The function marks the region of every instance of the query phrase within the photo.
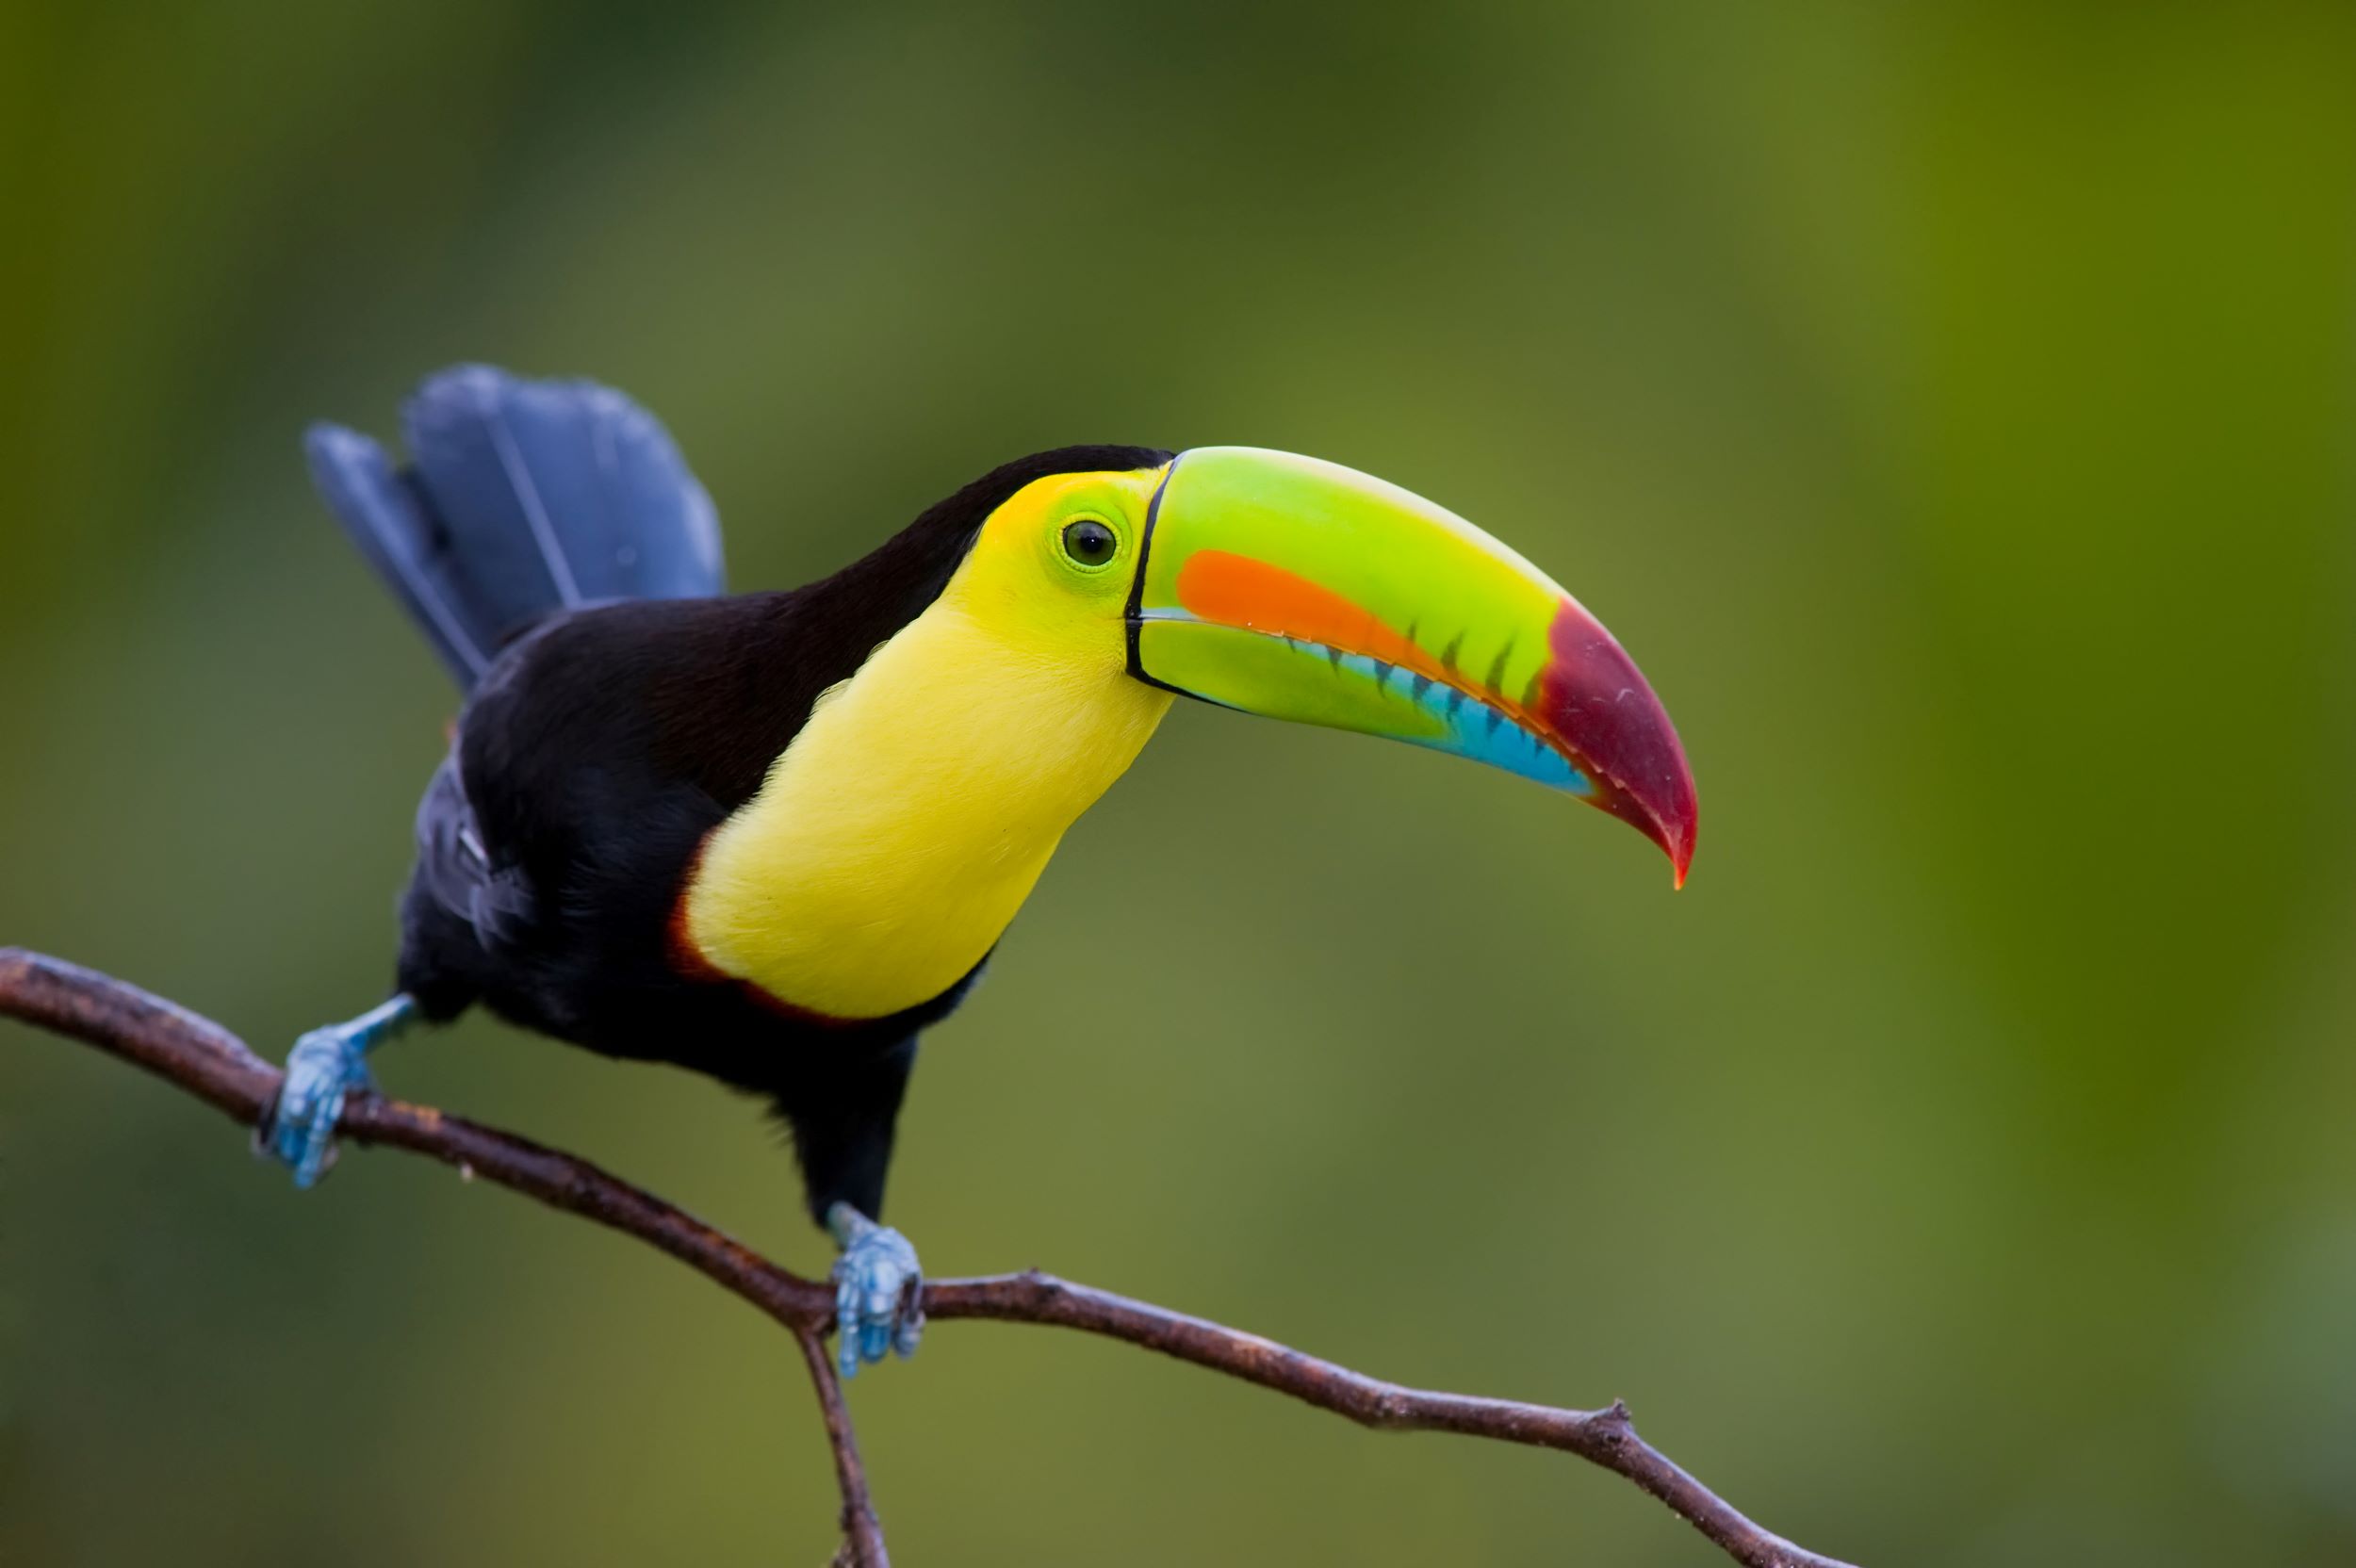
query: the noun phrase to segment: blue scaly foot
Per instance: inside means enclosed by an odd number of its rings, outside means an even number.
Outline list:
[[[334,1165],[336,1148],[333,1134],[347,1092],[370,1087],[365,1054],[406,1028],[416,1018],[416,1003],[406,995],[399,995],[378,1007],[349,1021],[319,1028],[303,1035],[289,1054],[279,1095],[255,1133],[255,1152],[271,1154],[292,1168],[296,1187],[307,1190]]]
[[[889,1350],[905,1359],[915,1354],[924,1327],[921,1269],[915,1250],[901,1233],[873,1221],[844,1201],[830,1206],[826,1224],[843,1250],[830,1274],[837,1290],[838,1369],[843,1380],[855,1377],[861,1363],[879,1363]]]

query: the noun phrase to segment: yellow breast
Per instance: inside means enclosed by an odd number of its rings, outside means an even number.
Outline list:
[[[682,907],[685,934],[705,962],[793,1005],[846,1020],[882,1017],[939,997],[987,956],[1028,895],[1065,830],[1128,766],[1167,710],[1171,695],[1129,678],[1118,658],[1058,658],[959,575],[939,600],[873,654],[854,677],[826,694],[755,797],[711,836]]]

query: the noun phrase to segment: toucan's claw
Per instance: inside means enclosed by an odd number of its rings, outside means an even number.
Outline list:
[[[843,1249],[831,1272],[837,1294],[837,1364],[842,1378],[853,1378],[862,1363],[878,1363],[890,1352],[906,1359],[916,1352],[924,1326],[921,1268],[915,1250],[901,1233],[870,1220],[847,1203],[837,1202],[827,1213],[827,1226]]]
[[[415,1004],[403,995],[355,1020],[316,1029],[302,1036],[289,1054],[279,1093],[255,1133],[256,1152],[274,1156],[291,1168],[296,1187],[307,1190],[335,1165],[337,1147],[334,1135],[346,1093],[370,1087],[365,1054],[407,1024],[414,1018]]]

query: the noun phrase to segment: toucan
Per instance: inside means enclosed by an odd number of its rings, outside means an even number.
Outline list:
[[[391,999],[299,1039],[258,1140],[307,1188],[329,1168],[343,1095],[368,1084],[368,1053],[414,1023],[450,1021],[471,1006],[612,1057],[675,1063],[771,1101],[791,1131],[810,1215],[834,1236],[840,1370],[913,1351],[923,1324],[920,1265],[905,1235],[880,1222],[895,1122],[922,1034],[962,1003],[1069,827],[1133,761],[1176,699],[1392,738],[1485,762],[1569,793],[1633,825],[1665,851],[1681,886],[1695,848],[1696,792],[1677,731],[1645,678],[1608,630],[1550,577],[1469,522],[1405,490],[1335,464],[1253,447],[1072,446],[1020,458],[983,474],[835,575],[791,591],[726,594],[716,510],[660,423],[614,389],[463,365],[428,378],[404,407],[405,466],[364,434],[320,424],[305,439],[316,487],[466,694],[449,747],[421,796]]]

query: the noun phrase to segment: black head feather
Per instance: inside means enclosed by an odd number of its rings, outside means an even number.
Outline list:
[[[879,612],[892,630],[904,626],[936,599],[971,549],[984,523],[1004,503],[1035,481],[1060,474],[1137,471],[1160,467],[1174,459],[1170,451],[1132,446],[1079,445],[1039,452],[1000,466],[928,509],[876,550],[809,591],[821,598],[845,597],[859,602],[863,611]]]
[[[1020,490],[1038,480],[1058,474],[1135,471],[1158,467],[1173,460],[1170,451],[1131,446],[1084,444],[1040,452],[1002,465],[930,508],[875,550],[828,578],[797,591],[793,596],[799,625],[796,630],[806,648],[829,650],[837,663],[848,660],[847,676],[875,645],[912,621],[937,599],[966,557],[988,518]]]

